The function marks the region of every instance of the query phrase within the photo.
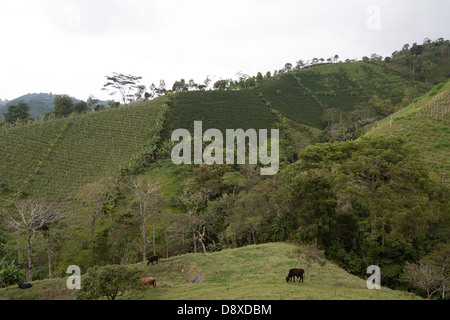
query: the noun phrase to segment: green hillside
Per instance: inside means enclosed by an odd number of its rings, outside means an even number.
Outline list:
[[[418,151],[431,166],[435,172],[439,174],[443,178],[450,176],[450,141],[449,137],[450,131],[450,82],[444,85],[439,85],[434,88],[426,95],[419,99],[417,99],[407,107],[379,122],[374,124],[372,128],[366,135],[400,136],[405,138],[408,144],[418,149]]]
[[[379,61],[375,63],[382,65],[387,68],[400,72],[412,80],[419,81],[427,85],[427,88],[431,88],[432,86],[441,82],[446,82],[450,77],[450,41],[440,38],[432,42],[426,39],[422,44],[413,43],[412,45],[406,44],[403,46],[402,50],[398,50],[392,53],[392,56],[387,59],[383,62]]]
[[[147,142],[157,123],[161,119],[163,108],[163,100],[159,99],[151,102],[137,104],[129,107],[93,113],[45,122],[16,127],[0,131],[0,181],[10,190],[19,190],[35,197],[40,197],[48,199],[62,199],[67,200],[73,197],[80,186],[105,177],[114,176],[120,165],[130,161],[132,155],[140,150],[143,144]]]
[[[130,265],[129,268],[136,268],[142,277],[154,277],[158,280],[156,289],[150,288],[128,292],[117,299],[148,300],[314,300],[407,300],[414,299],[405,292],[391,290],[384,287],[380,290],[369,290],[366,285],[366,281],[355,276],[349,274],[332,263],[328,262],[324,266],[312,265],[311,272],[311,282],[297,283],[286,283],[286,276],[290,268],[304,268],[305,262],[292,256],[294,245],[283,243],[271,243],[263,245],[251,246],[205,254],[189,254],[161,260],[157,265],[148,267],[143,263],[136,265]],[[31,289],[24,291],[19,289],[15,286],[0,290],[0,300],[17,299],[74,299],[70,291],[65,288],[65,281],[61,279],[52,280],[36,281]],[[195,278],[200,279],[202,283],[197,284],[192,283]]]
[[[357,108],[365,108],[370,98],[375,95],[382,99],[390,99],[393,105],[401,104],[407,92],[417,94],[423,90],[422,86],[405,78],[396,72],[379,66],[359,62],[355,63],[328,64],[290,72],[262,80],[256,88],[239,90],[182,92],[172,95],[172,101],[162,135],[164,139],[169,139],[172,131],[179,128],[192,129],[195,120],[202,120],[204,128],[216,128],[223,130],[230,128],[256,129],[278,127],[278,116],[272,110],[278,111],[289,120],[315,128],[323,128],[325,110],[334,109],[349,113]],[[10,190],[24,192],[32,196],[66,200],[75,194],[81,186],[115,174],[120,164],[129,162],[133,154],[139,151],[148,138],[159,118],[162,108],[163,98],[128,107],[11,128],[0,131],[0,182]],[[313,136],[307,128],[296,127],[294,123],[290,127],[291,146],[303,147],[311,142]],[[288,128],[281,126],[282,134],[286,135]]]
[[[236,91],[231,87],[223,91],[198,91],[177,93],[174,99],[173,108],[167,122],[171,127],[165,129],[170,132],[177,128],[187,128],[192,130],[194,120],[203,120],[204,126],[223,130],[229,128],[270,128],[276,119],[269,109],[275,109],[290,120],[316,128],[324,129],[326,125],[324,115],[326,110],[333,109],[346,113],[361,109],[367,110],[372,108],[371,101],[375,96],[381,100],[389,100],[393,108],[400,108],[405,98],[409,104],[409,100],[426,92],[423,85],[410,79],[397,71],[373,64],[361,62],[353,63],[326,64],[280,74],[273,77],[267,77],[257,82],[256,86]]]
[[[410,80],[400,73],[380,66],[362,62],[349,63],[327,64],[289,72],[271,79],[267,79],[262,82],[260,89],[264,98],[271,103],[272,107],[278,110],[287,117],[292,120],[318,128],[325,128],[324,114],[327,109],[334,109],[344,112],[350,112],[359,108],[366,109],[371,107],[370,100],[376,97],[381,100],[389,99],[393,107],[401,105],[404,98],[408,99],[407,95],[418,96],[425,92],[423,85]]]
[[[0,287],[24,278],[25,270],[33,271],[33,289],[25,292],[12,288],[0,291],[0,298],[70,298],[61,279],[47,281],[50,266],[56,277],[64,277],[68,265],[78,265],[85,271],[95,266],[115,264],[132,265],[142,271],[142,276],[155,275],[158,279],[158,289],[132,292],[122,298],[135,299],[224,299],[393,299],[410,297],[390,290],[368,291],[363,280],[345,273],[344,269],[363,278],[368,265],[376,264],[383,268],[385,286],[425,294],[402,279],[405,267],[441,250],[435,245],[449,243],[448,187],[430,176],[438,172],[449,173],[448,132],[449,84],[434,89],[426,96],[407,106],[415,98],[426,93],[426,85],[387,65],[368,61],[324,64],[259,77],[243,85],[234,84],[219,90],[166,93],[163,97],[118,108],[58,119],[0,128],[0,269],[12,274],[0,280]],[[181,128],[192,130],[195,121],[203,121],[203,129],[280,129],[280,171],[273,177],[260,176],[258,166],[189,165],[177,166],[170,159],[172,144],[168,141],[173,130]],[[17,198],[27,197],[54,203],[65,216],[46,233],[40,230],[33,235],[29,251],[25,232],[19,235],[6,224],[10,213],[18,217]],[[299,286],[286,284],[284,278],[289,267],[298,266],[296,260],[286,255],[292,247],[279,242],[314,243],[325,252],[330,262],[323,268],[315,267],[312,282]],[[143,252],[173,257],[153,268],[156,274],[148,274],[145,264],[133,265],[142,260]],[[199,275],[205,280],[201,287],[186,283]],[[139,199],[139,190],[152,195],[146,200]],[[254,281],[252,274],[255,268],[262,271]],[[358,139],[369,127],[374,129],[365,137]],[[144,180],[140,190],[133,182]],[[424,164],[423,159],[432,165],[433,172]],[[396,138],[388,135],[405,137],[406,143]],[[273,243],[254,247],[249,244]],[[371,127],[376,120],[386,118]],[[231,247],[240,249],[219,251]]]
[[[225,132],[226,129],[236,129],[241,128],[245,130],[252,128],[255,129],[271,128],[275,122],[276,118],[261,100],[255,90],[242,90],[240,91],[205,91],[185,92],[177,93],[174,98],[173,107],[167,118],[167,125],[164,136],[170,139],[170,134],[173,130],[181,128],[187,129],[193,134],[194,121],[202,121],[204,130],[215,128]]]

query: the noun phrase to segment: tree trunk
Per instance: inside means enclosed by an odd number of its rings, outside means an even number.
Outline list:
[[[48,237],[47,239],[47,247],[48,263],[49,275],[49,279],[53,279],[52,262],[51,251],[51,247]]]
[[[442,296],[442,300],[446,299],[445,298],[446,289],[445,282],[443,283]]]
[[[28,259],[27,263],[26,276],[27,282],[32,282],[32,254],[31,239],[32,235],[31,231],[28,231],[27,244],[27,251]]]
[[[153,224],[153,250],[155,256],[156,254],[156,248],[155,233],[155,224]]]
[[[205,245],[202,238],[199,238],[199,242],[201,243],[203,250],[204,254],[206,254],[207,253]]]
[[[195,232],[195,228],[193,228],[193,237],[194,249],[194,253],[197,253],[197,245],[196,241],[197,243]]]
[[[165,234],[166,250],[166,257],[168,260],[169,256],[169,247],[167,235],[167,229],[165,229]]]
[[[308,282],[311,282],[310,267],[309,263],[308,265],[307,263],[306,267],[305,267],[308,280]]]
[[[146,230],[145,219],[144,221],[143,219],[141,229],[142,227],[141,233],[142,231],[143,245],[142,249],[143,251],[143,261],[145,262],[147,261],[147,257],[146,250],[147,250],[146,245],[147,240],[146,237]]]
[[[94,243],[95,231],[95,221],[94,217],[91,221],[91,242]]]
[[[204,254],[206,254],[207,253],[206,248],[204,243],[204,239],[206,231],[205,232],[205,227],[203,227],[203,233],[197,232],[199,233],[199,237],[198,239],[202,246]]]

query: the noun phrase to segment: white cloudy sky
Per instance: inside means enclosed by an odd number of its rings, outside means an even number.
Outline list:
[[[164,78],[169,87],[176,80],[183,78],[203,82],[208,75],[216,80],[220,78],[234,78],[238,71],[253,75],[282,68],[286,62],[294,63],[300,59],[328,58],[338,53],[342,59],[352,59],[375,53],[387,56],[407,43],[422,42],[425,37],[435,40],[440,37],[450,38],[450,0],[311,0],[307,1],[293,0],[125,0],[0,0],[0,98],[10,100],[27,93],[42,92],[65,93],[84,100],[91,94],[103,99],[110,97],[101,90],[106,76],[116,72],[142,76],[145,86]]]

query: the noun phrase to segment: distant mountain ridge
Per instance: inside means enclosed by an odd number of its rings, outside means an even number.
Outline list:
[[[54,109],[53,101],[57,94],[49,93],[30,93],[14,99],[10,101],[4,101],[0,100],[0,116],[8,111],[8,106],[17,104],[21,102],[25,102],[29,105],[30,109],[29,113],[32,118],[37,118]],[[108,101],[99,101],[99,104],[108,105]],[[82,100],[72,97],[75,104]]]

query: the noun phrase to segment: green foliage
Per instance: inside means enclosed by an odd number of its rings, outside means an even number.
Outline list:
[[[439,83],[430,90],[427,96],[429,97],[433,97],[434,96],[443,88],[444,88],[445,83],[444,85],[444,83]]]
[[[247,179],[238,172],[228,172],[227,174],[226,172],[222,178],[222,183],[227,187],[231,189],[233,195],[236,194],[237,188],[241,188],[245,186],[247,182]]]
[[[287,201],[297,216],[299,228],[298,233],[301,240],[305,243],[313,241],[316,243],[325,243],[335,224],[336,215],[335,211],[336,205],[336,197],[333,192],[331,182],[323,175],[319,175],[314,172],[307,172],[307,173],[294,176],[291,183],[288,188]]]
[[[90,269],[82,278],[82,288],[76,292],[76,298],[79,300],[92,300],[106,298],[109,300],[114,300],[119,296],[130,290],[137,289],[140,283],[140,274],[132,268],[122,265],[109,265],[101,267],[97,266]]]
[[[106,106],[97,104],[96,106],[95,104],[94,111],[96,112],[106,110]]]
[[[326,265],[326,261],[324,253],[320,250],[311,245],[303,246],[303,247],[299,246],[295,248],[293,254],[300,262],[304,261],[305,265],[305,273],[308,281],[311,282],[311,267],[313,264],[317,264],[322,267]]]
[[[0,288],[15,284],[19,281],[24,279],[25,277],[25,269],[23,269],[18,266],[17,265],[14,260],[10,261],[7,261],[6,257],[3,257],[0,261]]]
[[[24,122],[30,119],[29,111],[29,107],[27,103],[20,102],[16,105],[12,105],[8,106],[8,110],[4,115],[5,121],[10,124],[13,124],[17,122]]]
[[[54,99],[54,109],[56,116],[60,117],[64,117],[70,115],[72,112],[74,107],[74,103],[72,99],[72,98],[67,95],[57,95]]]
[[[83,101],[82,101],[75,104],[74,107],[73,111],[78,114],[82,114],[86,113],[90,111],[90,109],[87,103]]]
[[[318,231],[317,226],[327,229],[318,242],[325,249],[328,256],[350,270],[363,272],[361,264],[375,264],[390,271],[385,273],[385,283],[391,285],[398,284],[402,265],[407,261],[413,260],[418,256],[438,238],[447,239],[442,233],[449,225],[449,212],[446,208],[446,202],[436,195],[441,193],[448,194],[449,190],[444,186],[435,186],[429,176],[429,169],[413,150],[407,147],[403,140],[395,137],[389,138],[378,136],[369,138],[365,137],[353,142],[319,144],[308,147],[300,153],[301,162],[287,168],[283,173],[290,182],[285,185],[284,202],[290,204],[287,209],[307,212],[307,219],[299,223],[301,231],[310,230],[310,237],[305,239],[310,241],[312,235]],[[320,212],[327,213],[324,217],[333,217],[333,220],[322,220]],[[307,176],[316,177],[308,184]],[[324,186],[320,184],[320,180],[329,182]],[[333,215],[335,209],[338,215]],[[436,211],[441,213],[436,217]]]
[[[447,81],[450,75],[450,45],[449,40],[445,40],[441,38],[434,41],[428,41],[421,44],[414,43],[413,45],[406,44],[401,51],[396,51],[392,53],[392,57],[389,63],[381,64],[388,68],[404,74],[411,79],[425,83],[429,89],[432,85]]]

